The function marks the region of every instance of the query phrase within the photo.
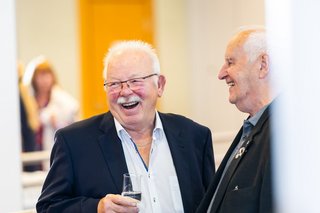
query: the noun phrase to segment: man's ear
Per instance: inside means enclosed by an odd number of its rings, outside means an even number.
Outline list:
[[[262,79],[267,77],[269,72],[269,56],[266,54],[262,54],[260,57],[260,67],[259,78],[261,78]]]
[[[160,74],[158,78],[159,78],[158,81],[158,85],[157,83],[158,89],[158,97],[161,97],[164,91],[165,83],[166,85],[166,80],[165,76]]]

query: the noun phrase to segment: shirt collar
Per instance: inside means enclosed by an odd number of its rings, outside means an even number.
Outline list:
[[[251,117],[247,120],[244,122],[248,121],[249,122],[254,126],[256,125],[263,113],[269,105],[269,104],[265,106],[261,109],[252,117]]]
[[[161,140],[164,134],[163,126],[158,112],[156,110],[156,119],[155,126],[153,130],[153,139],[156,140]],[[116,127],[117,134],[120,139],[123,140],[124,135],[125,135],[130,138],[132,137],[128,134],[128,133],[123,127],[118,120],[114,117],[115,129]]]

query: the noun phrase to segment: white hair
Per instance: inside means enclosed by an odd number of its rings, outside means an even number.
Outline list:
[[[266,35],[266,31],[264,27],[260,26],[252,26],[254,27],[250,27],[242,28],[242,31],[238,34],[243,34],[245,38],[244,39],[243,48],[247,55],[250,62],[253,62],[259,55],[264,54],[268,54],[267,40]]]
[[[247,53],[248,59],[251,62],[255,60],[258,56],[264,53],[268,53],[267,46],[266,36],[265,32],[259,31],[261,32],[254,32],[250,34],[250,35],[245,42],[243,47],[245,52]]]
[[[121,51],[132,50],[136,50],[144,52],[148,55],[149,55],[153,63],[153,69],[154,73],[159,74],[160,74],[160,65],[158,57],[153,47],[149,44],[145,42],[138,40],[129,40],[125,41],[121,41],[116,43],[110,47],[104,59],[104,63],[103,78],[106,79],[107,74],[108,70],[108,66],[112,57],[117,53]]]

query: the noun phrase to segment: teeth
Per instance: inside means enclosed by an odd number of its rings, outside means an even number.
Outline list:
[[[234,82],[230,82],[226,84],[228,84],[228,86],[230,86],[230,87],[235,85]]]
[[[127,103],[121,104],[125,107],[127,107],[135,105],[137,102],[128,102],[130,103]]]

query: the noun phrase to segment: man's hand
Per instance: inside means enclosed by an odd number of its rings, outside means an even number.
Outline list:
[[[139,208],[137,206],[138,200],[133,199],[129,197],[125,197],[120,195],[109,194],[107,195],[99,201],[98,206],[98,213],[137,213],[139,212]]]

